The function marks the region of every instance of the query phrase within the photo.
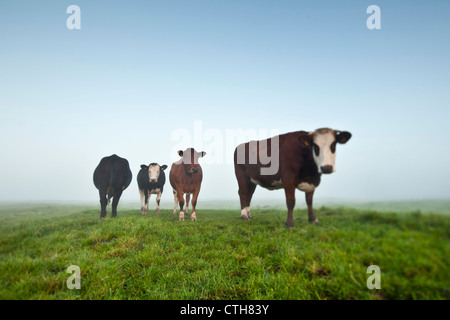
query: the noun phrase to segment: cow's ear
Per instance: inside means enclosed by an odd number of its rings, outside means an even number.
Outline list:
[[[310,148],[312,145],[312,135],[310,134],[303,134],[298,137],[299,142],[304,146]]]
[[[167,167],[167,165],[163,165],[159,168],[161,168],[161,170],[165,170]]]
[[[183,151],[181,150],[179,150],[178,153],[180,157],[183,157]]]
[[[345,144],[349,139],[350,141],[351,136],[352,136],[350,132],[344,131],[337,131],[336,134],[336,141],[341,144]]]
[[[147,170],[148,168],[149,167],[143,164],[139,167],[141,167],[141,169]]]
[[[204,157],[206,154],[207,153],[203,151],[199,153],[199,158]]]

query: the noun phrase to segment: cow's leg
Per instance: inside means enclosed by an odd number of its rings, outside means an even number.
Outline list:
[[[189,206],[190,198],[190,193],[186,193],[186,201],[185,214],[188,215],[189,213],[189,208],[188,210]]]
[[[256,184],[254,184],[250,182],[248,191],[247,196],[247,201],[246,206],[248,220],[252,218],[250,212],[250,205],[252,197],[256,189]]]
[[[112,216],[114,219],[117,215],[117,209],[118,203],[120,199],[122,192],[123,191],[121,191],[116,194],[114,194],[112,204]]]
[[[100,197],[101,211],[100,218],[105,218],[106,216],[107,197],[106,193],[101,191],[99,193]]]
[[[145,206],[144,208],[145,203],[145,199],[144,190],[139,189],[140,198],[141,208],[141,213],[144,214],[145,214]]]
[[[177,215],[178,214],[177,210],[178,206],[178,200],[177,191],[173,189],[174,201],[174,208],[173,215]]]
[[[287,205],[288,213],[287,217],[286,226],[288,228],[293,228],[294,226],[293,210],[295,206],[295,186],[285,186],[286,203]]]
[[[241,208],[241,218],[245,220],[247,220],[251,219],[250,210],[250,203],[254,192],[256,188],[256,185],[251,182],[247,177],[244,178],[242,178],[238,179],[239,190],[238,193],[240,198]]]
[[[162,193],[161,191],[159,192],[158,193],[156,199],[156,213],[160,213],[160,201]]]
[[[178,199],[179,207],[180,205],[180,210],[179,219],[184,221],[184,213],[183,209],[185,201],[184,200],[183,196],[183,192],[179,190],[177,190],[177,195],[176,195]]]
[[[316,219],[312,204],[313,202],[314,189],[313,191],[305,193],[306,202],[308,209],[308,218],[309,222],[313,222],[317,224],[319,221]]]
[[[146,194],[146,199],[145,208],[145,212],[147,213],[149,205],[149,203],[151,195],[150,191],[148,190]]]
[[[199,193],[200,189],[199,187],[193,194],[191,205],[192,204],[191,222],[192,221],[198,220],[196,218],[196,214],[195,210]]]

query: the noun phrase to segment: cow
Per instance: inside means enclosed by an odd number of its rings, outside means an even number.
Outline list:
[[[110,156],[102,158],[99,164],[96,168],[93,175],[94,186],[99,190],[101,209],[100,218],[106,218],[106,206],[110,203],[110,199],[113,198],[112,207],[112,217],[117,217],[117,206],[122,193],[129,185],[132,179],[132,173],[130,169],[128,161],[114,154]]]
[[[173,215],[177,215],[177,208],[179,202],[180,208],[179,220],[184,220],[184,214],[188,214],[188,210],[190,198],[192,194],[192,206],[191,221],[196,220],[195,208],[197,203],[197,199],[199,194],[203,175],[202,174],[202,169],[198,162],[198,159],[205,156],[207,152],[196,152],[193,148],[189,148],[184,151],[180,150],[177,152],[181,158],[180,160],[172,164],[169,176],[170,183],[173,189],[174,199],[174,208]],[[182,195],[186,194],[186,208],[184,213],[183,209],[185,202]]]
[[[322,174],[330,174],[335,171],[336,144],[345,144],[351,137],[351,133],[327,128],[321,128],[311,132],[301,131],[291,132],[260,141],[252,141],[239,145],[234,151],[234,163],[235,173],[238,184],[241,209],[241,218],[245,220],[251,219],[250,208],[251,199],[257,185],[272,190],[284,188],[288,212],[286,225],[289,229],[294,227],[293,211],[295,204],[295,190],[299,189],[305,193],[309,222],[318,223],[313,209],[312,202],[315,189],[319,186]],[[270,153],[271,162],[278,166],[267,174],[269,167],[268,157]]]
[[[167,167],[167,165],[160,165],[156,163],[150,163],[148,166],[143,164],[140,166],[141,168],[137,176],[137,181],[140,195],[141,207],[141,213],[146,214],[148,209],[148,205],[150,198],[151,194],[156,194],[156,213],[160,213],[160,201],[166,179],[164,171]]]

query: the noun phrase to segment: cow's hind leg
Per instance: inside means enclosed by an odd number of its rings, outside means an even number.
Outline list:
[[[309,222],[313,222],[317,224],[319,222],[316,217],[314,212],[312,204],[313,200],[314,191],[309,192],[305,193],[305,196],[308,209],[308,218]]]
[[[186,199],[185,206],[186,204],[185,210],[185,214],[188,215],[189,213],[189,207],[190,197],[190,193],[186,193]]]
[[[101,211],[100,218],[105,218],[106,216],[107,197],[106,193],[101,191],[99,193],[100,197]]]
[[[114,219],[117,215],[117,208],[120,198],[122,194],[122,192],[121,190],[118,194],[114,194],[112,204],[112,216]]]
[[[173,215],[177,215],[178,213],[177,209],[178,207],[178,200],[177,191],[175,190],[173,190],[174,200],[174,208]]]

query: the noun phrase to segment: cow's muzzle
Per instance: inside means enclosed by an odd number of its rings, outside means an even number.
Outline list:
[[[333,166],[329,165],[324,165],[326,166],[321,166],[321,172],[325,174],[329,174],[333,172]]]

